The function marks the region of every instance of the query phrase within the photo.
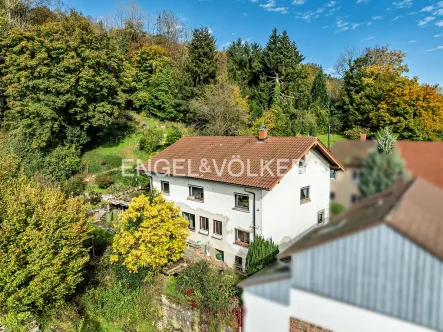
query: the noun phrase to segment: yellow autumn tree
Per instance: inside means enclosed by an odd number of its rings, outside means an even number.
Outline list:
[[[166,201],[161,195],[153,199],[151,203],[147,196],[141,195],[132,201],[127,211],[123,214],[120,226],[119,233],[115,236],[112,247],[111,263],[121,262],[129,271],[137,273],[140,268],[148,267],[155,271],[157,271],[169,262],[174,262],[180,259],[186,246],[185,240],[189,234],[188,223],[180,214],[180,208],[176,207],[173,202]]]

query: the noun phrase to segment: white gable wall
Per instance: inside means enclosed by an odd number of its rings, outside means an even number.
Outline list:
[[[153,186],[161,191],[161,181],[167,181],[170,185],[170,194],[164,197],[175,202],[185,212],[190,213],[195,215],[195,231],[191,231],[190,239],[194,241],[201,241],[202,245],[210,246],[211,250],[210,254],[214,255],[213,249],[224,250],[225,262],[229,265],[234,264],[235,255],[243,258],[243,264],[244,266],[247,249],[234,243],[235,239],[235,228],[251,232],[251,239],[252,241],[253,207],[253,195],[249,194],[250,199],[249,206],[249,212],[235,210],[235,193],[248,194],[244,191],[245,187],[204,180],[180,177],[160,177],[153,174]],[[194,185],[204,188],[204,202],[193,201],[188,199],[189,193],[189,185]],[[222,239],[214,237],[213,222],[214,219],[223,222],[223,235]],[[200,216],[209,218],[209,235],[200,233]],[[256,210],[261,211],[262,190],[254,189],[246,189],[256,193]],[[256,225],[258,229],[262,229],[262,220],[260,212],[256,212]],[[260,235],[259,230],[256,234]]]
[[[299,175],[299,169],[296,165],[271,191],[265,193],[262,204],[262,214],[264,222],[262,232],[265,237],[272,237],[277,244],[282,244],[289,241],[301,233],[314,226],[317,225],[317,212],[324,209],[326,219],[329,215],[330,172],[330,164],[316,151],[312,150],[307,153],[305,173]],[[311,202],[300,204],[300,193],[301,187],[310,186],[310,196]]]

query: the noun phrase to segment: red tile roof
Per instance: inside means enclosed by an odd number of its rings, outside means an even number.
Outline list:
[[[443,189],[443,142],[402,141],[397,141],[396,146],[399,151],[402,158],[405,162],[407,171],[409,171],[413,177],[421,177]],[[344,140],[336,142],[331,148],[331,151],[336,158],[343,163],[344,167],[362,167],[365,159],[369,153],[375,149],[377,142],[369,140],[364,141],[358,140]]]
[[[406,169],[410,172],[413,177],[421,177],[441,188],[443,188],[443,142],[429,142],[407,141],[398,141],[396,144],[397,148],[400,152],[402,158],[406,164]]]
[[[443,260],[443,209],[442,205],[443,199],[443,190],[421,178],[417,178],[406,183],[398,184],[394,187],[383,192],[364,199],[326,225],[315,229],[304,236],[279,255],[279,258],[285,258],[294,253],[318,246],[381,224],[385,224],[400,233],[438,258]]]
[[[327,148],[316,137],[269,137],[264,141],[259,141],[257,137],[243,136],[238,137],[220,136],[191,136],[184,137],[137,168],[149,172],[202,179],[270,190],[278,183],[285,174],[278,176],[276,159],[287,160],[287,164],[282,162],[281,166],[286,166],[286,172],[293,166],[292,162],[301,159],[311,149],[315,149],[320,153],[331,163],[332,167],[343,170],[342,165],[335,159]],[[269,170],[261,171],[266,163],[270,163]],[[239,163],[232,160],[240,160],[244,166],[244,173]],[[247,169],[256,176],[246,176]],[[200,167],[206,160],[208,168]]]

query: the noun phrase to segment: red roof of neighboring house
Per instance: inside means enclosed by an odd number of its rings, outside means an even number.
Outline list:
[[[421,177],[441,188],[443,188],[443,142],[430,142],[408,141],[397,141],[396,145],[402,157],[406,164],[406,169],[410,172],[413,177]]]
[[[397,141],[396,146],[399,151],[402,158],[405,162],[407,171],[411,173],[412,177],[421,177],[443,189],[443,142],[404,141]],[[372,140],[344,140],[336,142],[331,148],[331,153],[342,162],[345,167],[362,167],[364,160],[370,152],[376,149],[377,142]]]
[[[309,150],[314,149],[330,162],[333,168],[344,170],[341,164],[321,142],[316,137],[269,137],[261,142],[257,137],[243,136],[232,137],[226,136],[191,136],[184,137],[156,155],[142,165],[137,168],[141,170],[145,170],[149,172],[202,179],[271,190],[293,166],[292,162],[303,158]],[[277,170],[278,166],[276,160],[288,160],[280,166],[287,166],[284,172],[279,177]],[[231,160],[240,160],[246,170],[242,173],[240,163],[232,161],[230,173],[228,167]],[[251,174],[257,174],[254,176],[247,176],[245,172],[248,168]],[[269,162],[269,167],[262,172],[263,166]],[[209,168],[201,167],[206,160]],[[239,176],[236,174],[244,174]]]

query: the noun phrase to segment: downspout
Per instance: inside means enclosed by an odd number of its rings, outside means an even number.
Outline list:
[[[147,175],[145,172],[146,176],[150,179],[149,188],[149,190],[152,194],[153,188],[153,179],[151,175]]]
[[[246,188],[243,190],[248,193],[253,195],[253,211],[252,215],[253,221],[252,219],[253,225],[253,240],[255,240],[256,234],[256,195],[254,192],[246,190],[248,189]]]

